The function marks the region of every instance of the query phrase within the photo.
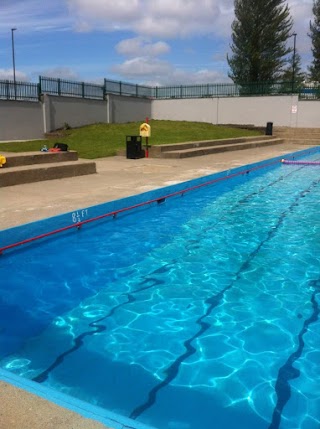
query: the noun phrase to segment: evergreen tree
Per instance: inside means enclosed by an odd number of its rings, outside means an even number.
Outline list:
[[[235,0],[235,19],[232,24],[232,56],[227,58],[231,71],[228,76],[236,83],[267,82],[278,80],[282,76],[287,59],[287,55],[293,50],[287,47],[287,40],[290,35],[292,27],[292,20],[289,9],[284,0]]]
[[[301,58],[298,52],[295,52],[295,55],[290,58],[288,63],[288,67],[285,69],[281,79],[283,83],[283,90],[286,92],[290,92],[295,91],[302,87],[305,80],[305,74],[302,70],[301,65]]]
[[[310,30],[309,37],[311,38],[313,59],[311,66],[309,68],[309,73],[310,73],[309,77],[311,81],[320,82],[320,0],[314,0],[313,7],[312,11],[313,11],[314,18],[313,22],[310,22]]]
[[[295,82],[295,87],[301,87],[301,86],[305,80],[306,76],[301,67],[301,58],[297,51],[293,59],[293,55],[288,63],[288,67],[285,69],[281,79],[284,82]]]

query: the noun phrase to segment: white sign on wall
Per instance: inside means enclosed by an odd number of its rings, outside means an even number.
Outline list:
[[[296,105],[292,105],[292,113],[295,114],[296,114],[298,110],[298,106]]]

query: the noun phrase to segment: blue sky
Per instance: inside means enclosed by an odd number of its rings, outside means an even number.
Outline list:
[[[231,32],[231,24],[234,17],[233,0],[0,0],[0,79],[13,79],[11,28],[18,28],[14,33],[16,80],[37,81],[39,75],[100,83],[104,78],[151,85],[187,84],[225,82],[229,81],[226,57],[230,52]],[[304,68],[311,60],[309,30],[309,23],[312,18],[312,0],[288,0],[289,5],[294,22],[294,30],[297,34],[297,50],[302,58]]]

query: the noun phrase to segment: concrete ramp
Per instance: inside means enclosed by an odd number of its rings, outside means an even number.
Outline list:
[[[94,161],[79,160],[77,152],[73,151],[65,152],[38,152],[10,153],[2,154],[6,157],[7,161],[0,170],[0,187],[12,186],[20,184],[36,182],[92,174],[96,173],[96,165]]]

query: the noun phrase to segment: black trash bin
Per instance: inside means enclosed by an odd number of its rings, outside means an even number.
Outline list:
[[[142,137],[140,136],[127,136],[126,139],[126,155],[127,159],[136,159],[143,158],[144,156],[144,151],[142,148]]]
[[[264,134],[268,135],[272,135],[273,133],[273,122],[267,122],[266,127],[266,133]]]

